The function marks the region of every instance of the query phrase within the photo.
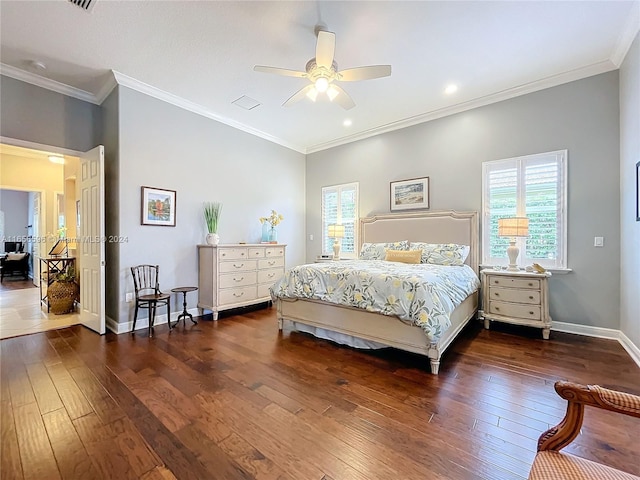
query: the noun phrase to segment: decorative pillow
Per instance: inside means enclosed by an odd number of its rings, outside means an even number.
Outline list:
[[[8,252],[6,260],[11,261],[22,260],[26,255],[26,253],[9,253]]]
[[[386,255],[385,249],[400,250],[409,250],[409,242],[406,240],[398,242],[384,243],[363,243],[360,253],[359,258],[363,260],[384,260]]]
[[[421,258],[422,250],[396,250],[386,249],[385,261],[408,263],[406,264],[420,264]]]
[[[411,249],[422,249],[421,263],[455,266],[463,265],[470,251],[470,247],[466,245],[450,244],[432,244],[421,242],[411,242]]]

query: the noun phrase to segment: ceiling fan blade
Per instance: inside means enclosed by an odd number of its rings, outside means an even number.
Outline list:
[[[372,66],[367,66],[348,69],[339,72],[339,80],[344,81],[355,81],[372,79],[389,76],[391,75],[391,65],[374,65]]]
[[[330,71],[334,58],[335,48],[335,34],[332,32],[322,31],[318,31],[318,35],[316,49],[316,63],[318,67],[324,67]]]
[[[254,71],[279,75],[303,78],[307,76],[306,72],[292,70],[266,66],[256,65],[254,67]]]
[[[332,83],[330,87],[338,91],[338,96],[337,94],[332,102],[337,103],[346,110],[353,108],[355,104],[351,97],[339,86],[334,83]]]
[[[283,104],[283,106],[287,107],[292,105],[297,102],[305,98],[305,97],[309,91],[315,88],[315,84],[310,84],[305,87],[299,90],[286,101]]]

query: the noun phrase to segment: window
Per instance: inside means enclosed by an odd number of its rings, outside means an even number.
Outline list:
[[[357,238],[358,220],[358,183],[353,183],[345,184],[322,188],[322,250],[323,254],[332,254],[334,239],[328,236],[328,225],[333,224],[340,224],[345,226],[345,235],[341,243],[341,256],[348,258],[356,258],[359,252],[356,251],[358,244]]]
[[[566,168],[567,150],[557,151],[483,163],[482,180],[483,184],[483,261],[484,265],[508,264],[506,251],[510,238],[498,237],[498,219],[506,217],[525,216],[529,219],[529,237],[516,239],[516,245],[520,250],[518,265],[523,266],[537,263],[546,268],[567,268],[566,241],[567,232],[566,223]]]

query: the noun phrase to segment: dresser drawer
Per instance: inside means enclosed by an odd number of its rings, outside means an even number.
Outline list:
[[[219,260],[238,259],[244,259],[248,258],[248,253],[247,248],[225,248],[223,249],[218,249],[218,256]]]
[[[272,284],[276,282],[279,278],[283,276],[284,272],[282,268],[275,268],[277,269],[262,270],[258,272],[258,283],[268,283]]]
[[[265,248],[265,253],[266,257],[284,257],[284,247],[269,247]]]
[[[219,295],[219,304],[222,305],[248,301],[256,299],[257,290],[255,285],[249,287],[226,289],[220,290]]]
[[[257,266],[257,260],[236,260],[234,261],[230,261],[220,262],[219,267],[220,273],[225,273],[241,271],[251,271],[256,270]]]
[[[258,260],[258,267],[260,270],[265,269],[269,269],[279,267],[284,267],[284,257],[276,257],[263,259]]]
[[[496,275],[492,276],[490,275],[488,280],[489,286],[497,286],[511,288],[534,289],[540,289],[540,280],[533,278],[519,278],[503,277]]]
[[[238,287],[243,286],[252,285],[256,284],[257,276],[255,270],[250,272],[240,272],[228,274],[224,274],[220,275],[220,279],[219,284],[221,289],[232,287]]]
[[[265,256],[265,248],[263,247],[258,247],[254,248],[249,248],[248,252],[249,258],[264,258]]]
[[[265,283],[263,284],[259,284],[257,288],[257,297],[259,298],[270,297],[270,288],[272,285],[272,283]]]
[[[489,313],[510,317],[514,317],[533,320],[541,320],[541,307],[538,305],[522,305],[496,301],[490,301],[489,306]]]
[[[537,290],[525,290],[505,288],[495,287],[491,287],[489,290],[489,295],[491,300],[497,300],[507,302],[541,305],[541,293]]]

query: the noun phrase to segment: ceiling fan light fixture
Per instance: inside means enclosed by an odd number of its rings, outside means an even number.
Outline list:
[[[332,85],[328,87],[327,91],[327,95],[330,101],[333,101],[339,94],[339,90]]]
[[[318,92],[317,87],[309,90],[306,94],[307,97],[314,102],[316,101],[318,94]]]
[[[321,93],[327,91],[328,85],[329,87],[329,82],[327,78],[323,77],[319,77],[315,82],[315,87],[317,91]]]

